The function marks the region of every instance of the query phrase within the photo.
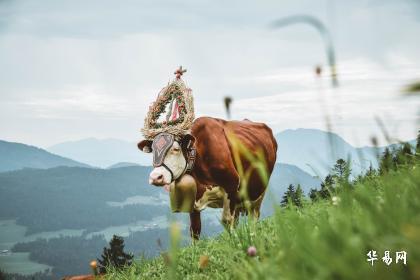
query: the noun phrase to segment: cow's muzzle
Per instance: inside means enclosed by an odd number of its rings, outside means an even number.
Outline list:
[[[164,181],[164,177],[163,174],[160,174],[152,172],[149,177],[149,184],[157,186],[163,186],[165,185]]]
[[[150,173],[149,178],[149,184],[157,186],[163,186],[168,185],[173,182],[174,178],[174,176],[171,170],[163,163],[162,166],[160,166],[156,168]],[[164,172],[166,173],[168,174],[164,174]]]

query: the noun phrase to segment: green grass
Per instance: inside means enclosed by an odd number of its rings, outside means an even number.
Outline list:
[[[337,193],[338,203],[334,203],[330,200],[322,200],[313,203],[306,201],[303,208],[278,208],[274,216],[255,223],[251,221],[242,222],[232,233],[226,232],[213,239],[205,239],[178,250],[170,250],[169,254],[150,260],[137,260],[132,266],[121,271],[110,270],[107,279],[293,279],[420,279],[420,165],[413,167],[401,168],[386,175],[367,178],[349,188],[341,187]],[[407,265],[395,262],[395,251],[407,251]],[[367,252],[374,249],[379,256],[373,267],[367,260]],[[389,267],[381,260],[385,250],[390,250],[393,261]],[[256,246],[258,255],[252,258],[246,254],[248,246]],[[209,261],[206,267],[199,268],[199,260],[202,255],[209,256]]]

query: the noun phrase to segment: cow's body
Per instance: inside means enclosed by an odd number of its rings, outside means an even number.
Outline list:
[[[197,192],[196,201],[199,203],[206,191],[211,193],[212,186],[219,186],[221,190],[215,192],[215,196],[221,197],[224,191],[227,196],[223,197],[223,203],[214,203],[208,206],[223,206],[224,210],[222,221],[231,222],[234,217],[238,215],[240,210],[238,207],[241,203],[238,194],[240,182],[238,171],[232,152],[232,147],[228,139],[229,135],[233,135],[233,137],[245,146],[251,153],[255,153],[259,150],[261,150],[266,161],[268,175],[271,175],[276,160],[277,144],[270,128],[262,123],[257,123],[246,120],[242,121],[227,121],[220,119],[205,117],[196,119],[191,130],[191,134],[196,138],[195,145],[197,154],[194,167],[191,174],[195,179],[197,183]],[[252,214],[259,216],[259,209],[267,186],[262,181],[260,174],[256,170],[251,173],[247,187],[248,198],[251,202],[251,206]],[[191,230],[195,235],[199,234],[201,226],[197,224],[200,220],[196,217],[200,212],[191,214]],[[242,155],[241,160],[243,170],[249,170],[250,164]]]
[[[198,238],[201,230],[200,211],[207,207],[223,207],[223,214],[222,221],[232,225],[239,212],[251,209],[251,214],[258,218],[262,200],[268,183],[264,183],[258,171],[252,169],[251,173],[246,186],[250,206],[246,210],[239,195],[239,188],[241,180],[238,167],[245,171],[250,170],[251,164],[242,154],[240,158],[240,163],[234,161],[232,139],[241,143],[254,156],[258,151],[262,152],[266,163],[268,178],[271,174],[276,160],[277,144],[271,130],[267,125],[246,120],[242,121],[226,121],[221,119],[206,117],[202,117],[195,120],[191,129],[191,134],[195,140],[196,155],[194,167],[189,173],[195,179],[197,186],[196,200],[194,210],[190,215],[192,236]],[[161,167],[157,167],[151,174],[150,180],[152,184],[159,185],[169,184],[167,178],[173,177],[177,172],[171,175]],[[173,159],[166,161],[166,166],[175,170],[180,168],[173,164]],[[168,158],[175,156],[170,149]],[[177,151],[182,146],[175,142]],[[140,144],[141,149],[145,144]],[[182,164],[186,165],[184,160]]]

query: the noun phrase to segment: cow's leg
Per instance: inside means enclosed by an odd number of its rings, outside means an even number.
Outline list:
[[[228,194],[227,193],[224,195],[223,206],[222,219],[222,223],[226,229],[230,230],[232,228],[237,225],[237,223],[239,219],[239,209],[236,209],[236,203],[232,204]]]
[[[229,225],[230,228],[233,225],[235,213],[235,209],[238,201],[239,201],[238,193],[239,187],[239,176],[235,169],[227,170],[222,167],[218,169],[213,170],[213,176],[218,179],[216,182],[220,187],[224,189],[225,192],[223,200],[223,210],[222,221],[224,225]]]
[[[222,223],[226,229],[230,229],[233,219],[233,216],[231,215],[230,206],[230,201],[226,192],[224,195],[223,202],[223,204],[222,219],[221,218]]]
[[[252,213],[248,213],[256,220],[258,220],[260,216],[260,211],[262,203],[265,193],[265,191],[257,200],[251,203],[250,212]]]
[[[194,210],[194,211],[190,213],[190,233],[193,240],[198,240],[200,236],[201,230],[201,219],[200,212]]]

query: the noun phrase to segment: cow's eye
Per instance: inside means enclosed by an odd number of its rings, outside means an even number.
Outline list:
[[[176,147],[174,147],[173,150],[175,152],[179,152],[180,150],[180,148]]]

